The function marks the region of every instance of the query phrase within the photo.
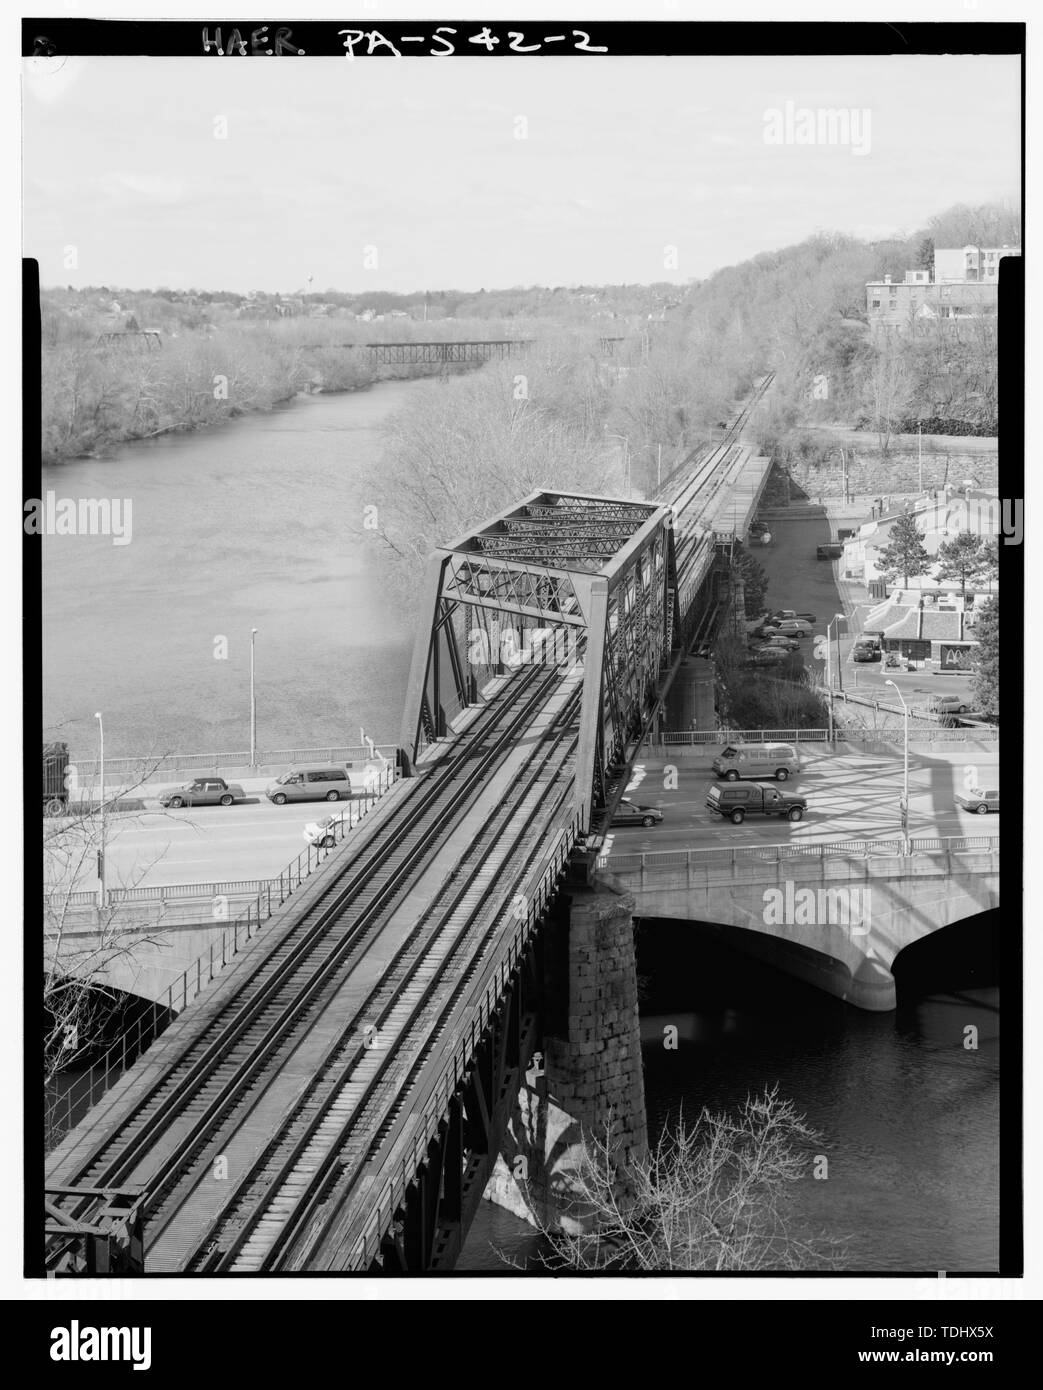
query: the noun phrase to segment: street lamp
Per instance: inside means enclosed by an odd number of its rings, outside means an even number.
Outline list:
[[[904,759],[903,792],[900,806],[901,814],[901,827],[904,852],[908,852],[908,804],[909,788],[908,784],[909,764],[909,709],[900,689],[892,679],[886,679],[884,684],[893,687],[902,703],[904,714]]]
[[[842,665],[840,661],[839,632],[839,627],[836,634],[837,646],[837,675],[838,687],[841,692],[843,691],[843,678]],[[832,626],[840,621],[846,621],[846,614],[837,613],[827,626],[827,640],[829,640],[829,631]]]
[[[918,419],[918,472],[919,492],[923,494],[923,476],[922,453],[922,419]]]
[[[256,767],[256,703],[255,680],[255,639],[258,629],[252,627],[251,632],[250,659],[250,768]]]
[[[95,712],[94,716],[99,722],[99,746],[100,810],[100,847],[97,857],[97,868],[101,891],[101,909],[107,906],[105,855],[105,781],[103,716],[101,712]]]
[[[614,432],[608,432],[609,436],[621,440],[623,444],[623,482],[624,490],[629,494],[630,486],[630,459],[631,449],[628,437],[622,434]]]
[[[846,619],[846,615],[838,613],[827,624],[827,645],[826,658],[827,672],[826,676],[828,719],[828,739],[831,744],[834,739],[833,680],[832,667],[832,643],[831,630],[835,623]],[[838,652],[838,672],[840,672],[839,651],[839,628],[837,632]],[[842,673],[841,673],[840,687],[842,691]]]

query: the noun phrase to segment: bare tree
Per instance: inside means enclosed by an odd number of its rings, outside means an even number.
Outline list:
[[[875,363],[866,380],[866,401],[877,436],[881,455],[888,455],[892,435],[908,408],[910,397],[910,385],[908,369],[902,344],[889,335],[880,346]]]
[[[749,1095],[736,1114],[703,1112],[693,1125],[681,1119],[666,1130],[647,1156],[626,1169],[620,1161],[618,1145],[608,1137],[588,1141],[573,1177],[572,1210],[580,1217],[578,1230],[564,1231],[545,1223],[538,1227],[551,1248],[543,1262],[556,1272],[761,1271],[838,1267],[844,1243],[836,1237],[808,1234],[793,1210],[796,1184],[813,1180],[811,1170],[821,1139],[798,1114],[792,1102],[780,1099],[777,1085],[755,1098]]]
[[[87,788],[64,815],[44,819],[43,968],[43,1065],[47,1124],[51,1129],[54,1087],[58,1073],[87,1064],[122,1007],[122,992],[111,985],[111,973],[118,964],[132,958],[143,945],[154,944],[161,933],[162,914],[143,919],[138,908],[120,899],[100,903],[87,929],[76,920],[81,907],[74,902],[73,894],[96,889],[99,855],[104,852],[102,824],[102,789]],[[119,879],[115,887],[123,889],[137,887],[161,858],[161,854]],[[138,780],[120,793],[128,799],[147,782],[154,767],[146,767]],[[122,826],[135,819],[133,812],[119,813]],[[109,819],[109,843],[113,836]]]

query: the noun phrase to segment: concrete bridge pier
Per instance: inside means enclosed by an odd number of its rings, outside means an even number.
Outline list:
[[[633,899],[608,877],[599,875],[592,889],[562,891],[547,926],[543,956],[544,1050],[534,1054],[506,1127],[501,1150],[484,1196],[533,1224],[576,1232],[588,1225],[589,1211],[579,1195],[585,1140],[608,1144],[619,1176],[618,1191],[627,1191],[626,1169],[648,1151],[641,1054],[633,925]]]

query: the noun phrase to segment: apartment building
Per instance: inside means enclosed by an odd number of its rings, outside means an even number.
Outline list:
[[[983,248],[969,245],[962,248],[946,248],[936,249],[934,255],[934,281],[939,284],[950,283],[996,283],[998,279],[998,269],[1000,261],[1007,256],[1018,256],[1022,254],[1020,248],[1008,246]]]
[[[902,281],[887,275],[880,281],[866,282],[866,309],[868,321],[874,334],[909,331],[920,323],[935,321],[955,321],[995,316],[998,303],[998,266],[1004,256],[1021,256],[1021,249],[1015,247],[983,248],[970,247],[936,250],[933,271],[925,269],[906,270]]]

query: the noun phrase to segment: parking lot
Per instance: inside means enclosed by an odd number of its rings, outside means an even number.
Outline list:
[[[916,670],[908,672],[883,669],[883,662],[855,663],[850,652],[861,629],[861,619],[874,603],[866,599],[863,586],[836,581],[836,563],[816,560],[816,546],[830,539],[830,524],[825,517],[771,521],[772,544],[751,547],[751,552],[764,568],[769,580],[765,605],[768,610],[785,609],[815,613],[814,635],[799,642],[805,665],[824,684],[826,677],[825,638],[828,624],[838,612],[846,618],[832,627],[835,688],[876,699],[886,704],[901,705],[894,692],[883,683],[892,678],[911,709],[923,710],[933,695],[956,696],[972,710],[970,674]]]

